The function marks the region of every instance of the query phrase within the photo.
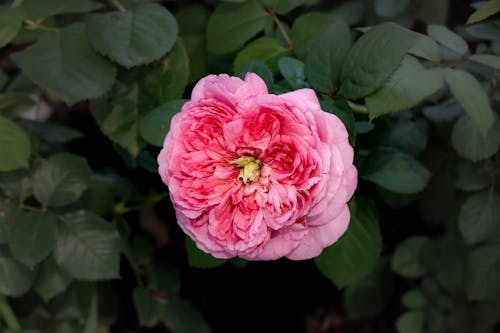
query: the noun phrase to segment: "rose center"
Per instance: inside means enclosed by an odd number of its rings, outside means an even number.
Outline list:
[[[241,168],[238,176],[239,179],[242,179],[245,184],[256,181],[260,177],[261,161],[251,156],[243,156],[230,162],[234,164]]]

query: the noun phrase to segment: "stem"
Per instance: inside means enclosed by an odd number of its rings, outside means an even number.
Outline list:
[[[12,4],[11,3],[11,8],[16,8],[20,6],[22,4],[24,0],[14,0]]]
[[[30,20],[25,20],[24,23],[26,24],[26,28],[29,30],[41,30],[53,32],[58,32],[59,30],[58,28],[50,27],[46,26],[34,21]]]
[[[119,10],[119,11],[124,12],[126,11],[126,8],[123,6],[119,0],[110,0],[111,4]]]
[[[17,319],[10,306],[7,302],[5,296],[1,295],[0,296],[0,315],[3,319],[7,327],[13,330],[20,330],[21,328]]]
[[[122,215],[129,212],[136,210],[140,210],[146,207],[151,207],[155,205],[159,202],[168,197],[170,195],[167,193],[161,193],[154,196],[148,198],[148,199],[141,203],[136,205],[127,207],[124,202],[121,202],[115,205],[114,210],[115,214]]]
[[[469,61],[469,57],[464,55],[456,61],[446,66],[448,68],[453,68],[459,65],[468,61]]]
[[[355,103],[351,101],[347,101],[347,102],[349,106],[353,111],[354,112],[361,114],[369,114],[369,112],[366,106],[358,104]]]
[[[284,28],[277,16],[275,12],[272,10],[268,10],[268,12],[269,14],[276,24],[281,33],[285,39],[288,45],[289,50],[292,50],[293,48],[293,44],[287,33]]]

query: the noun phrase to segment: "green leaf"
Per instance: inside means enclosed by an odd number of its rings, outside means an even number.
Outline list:
[[[38,272],[37,277],[34,284],[34,289],[36,292],[46,303],[56,296],[60,294],[67,288],[71,281],[71,278],[66,274],[60,270],[53,258],[54,257],[50,257],[42,263]]]
[[[266,65],[274,72],[278,72],[277,60],[288,53],[288,50],[277,40],[273,38],[263,37],[253,41],[249,44],[237,54],[233,65],[235,74],[236,73],[240,72],[246,65],[255,60],[263,62]]]
[[[0,252],[0,293],[7,296],[16,297],[20,296],[26,293],[32,285],[34,278],[34,272],[27,268],[27,267],[8,257],[4,256]]]
[[[458,219],[459,228],[466,242],[470,244],[475,244],[488,239],[493,234],[497,234],[500,230],[500,196],[493,189],[489,189],[474,194],[468,197],[461,207]]]
[[[181,286],[181,276],[178,268],[171,264],[170,262],[156,262],[151,266],[151,270],[149,273],[149,287],[157,291],[165,292],[169,294],[179,293]]]
[[[29,267],[33,267],[47,257],[55,247],[57,235],[57,220],[55,216],[48,213],[22,212],[16,215],[16,220],[11,229],[8,244],[14,258],[18,260]]]
[[[351,214],[351,218],[348,229],[340,239],[331,246],[325,249],[322,254],[314,259],[317,266],[322,274],[332,281],[337,287],[342,288],[349,286],[359,281],[373,270],[382,249],[382,242],[376,208],[373,202],[359,199],[351,202],[349,206]]]
[[[439,43],[453,51],[461,55],[466,54],[469,50],[468,46],[464,39],[460,36],[454,32],[443,26],[434,24],[430,24],[427,28],[427,34]]]
[[[32,194],[32,182],[31,175],[25,170],[19,170],[11,172],[4,172],[0,173],[0,188],[7,197],[11,198],[13,202],[22,202]]]
[[[302,89],[305,85],[304,63],[302,61],[289,57],[283,57],[278,60],[278,65],[280,72],[285,79],[290,85],[293,90]]]
[[[481,190],[487,187],[492,182],[494,173],[492,172],[495,167],[489,163],[473,163],[464,161],[463,163],[457,165],[455,171],[456,176],[453,184],[455,187],[464,191],[476,191]]]
[[[427,300],[425,296],[420,289],[414,289],[408,291],[403,294],[402,298],[402,302],[407,308],[412,309],[418,309],[423,308],[427,305]]]
[[[339,83],[339,78],[342,65],[351,45],[351,38],[348,26],[340,22],[331,25],[321,34],[311,46],[308,52],[305,64],[305,72],[308,80],[313,88],[319,92],[328,93],[337,90]]]
[[[409,154],[416,155],[425,149],[427,142],[427,123],[421,120],[417,121],[405,120],[400,120],[389,130],[385,134],[382,140],[382,144],[397,148]]]
[[[383,23],[372,28],[359,39],[353,46],[348,53],[341,70],[341,87],[340,94],[350,99],[355,99],[366,96],[373,92],[380,87],[399,66],[407,52],[411,49],[418,39],[418,35],[393,23]]]
[[[360,177],[370,181],[392,192],[409,194],[419,192],[425,188],[430,178],[430,172],[415,159],[409,155],[390,148],[379,148],[370,154],[360,168]]]
[[[431,38],[426,35],[418,34],[419,36],[416,42],[413,46],[409,51],[409,53],[415,56],[429,60],[435,62],[441,62],[441,51],[439,47],[435,41]]]
[[[291,37],[296,53],[300,59],[306,59],[307,54],[312,45],[316,41],[315,37],[324,31],[334,22],[335,22],[333,16],[329,14],[317,12],[311,12],[298,17],[293,23]]]
[[[420,254],[422,250],[426,245],[429,240],[427,237],[421,236],[412,236],[399,243],[394,252],[391,263],[391,267],[394,272],[408,278],[415,278],[423,274],[423,269],[420,263]]]
[[[179,112],[187,100],[173,100],[165,103],[156,108],[145,116],[141,118],[139,126],[139,133],[146,142],[156,146],[161,147],[168,131],[170,128],[170,122],[173,116]]]
[[[172,333],[189,333],[193,332],[200,333],[210,333],[210,328],[198,309],[194,307],[191,303],[179,297],[174,297],[169,299],[164,309],[165,317],[165,324]]]
[[[465,287],[467,296],[471,300],[476,300],[480,301],[493,300],[500,298],[500,285],[498,282],[498,278],[500,275],[500,245],[496,244],[489,245],[486,245],[473,249],[467,258],[466,269]]]
[[[211,53],[220,55],[235,51],[246,43],[250,39],[260,32],[272,21],[265,9],[257,0],[250,0],[240,4],[227,3],[218,5],[209,19],[207,26],[207,48]]]
[[[400,14],[409,4],[409,0],[375,0],[374,4],[375,8],[375,12],[382,17],[388,17],[393,18]]]
[[[451,69],[445,69],[445,79],[450,88],[452,94],[457,100],[479,129],[483,136],[486,136],[493,122],[493,113],[486,93],[481,85],[476,78],[469,73],[461,70]]]
[[[220,259],[216,258],[209,254],[204,252],[197,247],[193,240],[186,236],[186,249],[188,262],[189,266],[202,269],[213,268],[217,267],[225,263],[228,260]]]
[[[156,325],[160,321],[163,314],[162,304],[157,300],[146,290],[140,287],[136,287],[133,292],[133,299],[139,322],[141,326],[152,327]]]
[[[355,141],[357,132],[355,128],[356,125],[353,111],[352,111],[344,97],[340,96],[332,100],[333,99],[324,100],[320,101],[321,109],[325,111],[333,114],[337,116],[343,123],[345,125],[349,135],[349,140],[350,144],[354,146]]]
[[[495,114],[493,114],[493,124],[485,136],[482,135],[474,122],[468,116],[464,115],[456,122],[453,128],[451,139],[452,141],[452,145],[458,154],[463,157],[472,161],[477,161],[486,159],[494,155],[500,147],[500,118]]]
[[[17,34],[21,28],[23,19],[20,12],[17,9],[5,6],[0,6],[0,22],[2,22],[0,26],[0,48],[1,48],[8,44]]]
[[[57,207],[67,205],[77,200],[87,188],[91,171],[85,159],[64,152],[53,155],[40,166],[33,176],[33,192],[37,200],[45,206],[52,206]]]
[[[4,112],[13,115],[19,112],[25,111],[31,109],[35,104],[32,98],[25,94],[21,93],[10,92],[6,92],[0,95],[0,112]]]
[[[22,168],[28,168],[29,164],[29,157],[31,153],[31,143],[29,138],[23,130],[15,123],[4,117],[0,116],[0,172],[9,171]]]
[[[97,97],[104,94],[111,86],[115,78],[115,67],[107,60],[95,52],[92,48],[86,37],[83,24],[75,24],[55,32],[47,32],[33,45],[20,52],[13,54],[12,58],[21,68],[24,74],[37,84],[46,89],[52,90],[68,103],[72,104],[85,99]]]
[[[444,85],[443,71],[440,69],[434,69],[428,70],[423,66],[413,57],[407,56],[400,66],[384,84],[380,89],[366,98],[366,102],[369,112],[370,120],[387,113],[399,111],[413,107],[440,89]]]
[[[111,213],[112,209],[113,209],[114,199],[117,192],[117,179],[110,175],[96,174],[92,174],[90,180],[87,195],[89,207],[89,210],[91,210],[97,214],[104,215]]]
[[[485,3],[470,16],[466,23],[467,24],[469,24],[476,23],[485,19],[495,14],[500,11],[500,0],[491,0]]]
[[[444,102],[440,104],[429,106],[425,106],[422,110],[424,115],[430,120],[434,122],[446,122],[451,121],[455,119],[462,114],[462,110],[459,104],[452,98],[452,99]]]
[[[166,9],[158,4],[145,2],[138,4],[124,11],[117,11],[87,15],[85,20],[88,38],[93,47],[101,53],[109,57],[123,66],[130,67],[146,64],[158,59],[172,49],[178,34],[178,28],[174,16]]]
[[[244,79],[246,73],[251,72],[256,74],[263,79],[267,87],[269,88],[273,86],[274,82],[273,74],[271,70],[267,65],[260,61],[251,61],[240,69],[240,71],[236,73],[240,78]]]
[[[85,211],[63,216],[56,247],[54,254],[58,265],[67,273],[74,278],[81,280],[94,280],[113,279],[119,277],[119,272],[120,246],[118,233],[112,225],[103,219]]]
[[[468,26],[465,29],[466,32],[477,39],[484,39],[494,41],[500,41],[500,27],[493,22],[487,23],[481,23]]]
[[[78,13],[82,13],[101,8],[103,4],[90,0],[44,0],[43,2],[38,0],[24,0],[20,7],[26,14],[27,18],[32,19],[39,19],[58,14]]]
[[[36,137],[49,143],[62,144],[76,139],[80,139],[84,137],[83,133],[74,129],[67,127],[45,122],[26,120],[22,120],[21,124],[31,135]]]
[[[497,70],[500,70],[500,57],[495,55],[481,54],[474,54],[476,55],[472,55],[469,59],[473,61],[490,67]]]
[[[396,322],[396,326],[398,333],[418,333],[423,332],[425,316],[423,311],[416,310],[414,311],[410,311],[405,313],[398,318]]]

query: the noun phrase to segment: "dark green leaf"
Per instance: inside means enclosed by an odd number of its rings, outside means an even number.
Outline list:
[[[137,5],[125,11],[118,11],[95,14],[86,16],[86,23],[87,35],[93,47],[101,53],[108,56],[122,66],[129,67],[146,64],[158,59],[172,49],[177,37],[178,29],[174,16],[161,5],[146,2]]]
[[[458,218],[459,228],[466,242],[470,244],[474,244],[486,240],[491,237],[492,234],[497,234],[500,230],[500,196],[492,189],[488,189],[481,192],[476,193],[470,196],[462,205]]]
[[[204,252],[198,248],[194,242],[188,237],[186,237],[186,247],[188,263],[192,267],[205,269],[210,268],[214,268],[223,264],[228,260],[218,259],[209,254]]]
[[[117,190],[117,180],[111,176],[98,174],[92,174],[90,179],[88,191],[88,199],[89,205],[91,210],[97,214],[104,215],[111,212],[113,208],[114,198],[116,194]]]
[[[350,99],[355,99],[369,95],[380,87],[399,66],[406,54],[418,39],[418,35],[393,23],[383,23],[372,28],[357,41],[350,50],[347,55],[341,71],[341,87],[340,94]]]
[[[378,15],[382,17],[395,17],[401,13],[408,5],[410,1],[408,0],[375,0],[374,4],[375,6],[375,10]]]
[[[470,16],[466,23],[466,24],[470,24],[478,22],[483,20],[495,14],[500,11],[500,0],[491,0],[485,3]]]
[[[173,116],[179,112],[186,100],[173,100],[165,103],[156,108],[145,116],[141,118],[139,126],[139,133],[146,142],[156,146],[161,147],[168,131],[170,128],[170,122]]]
[[[492,22],[488,23],[481,23],[472,25],[465,28],[465,31],[469,34],[478,39],[483,39],[495,41],[500,41],[500,27]]]
[[[360,171],[360,177],[370,181],[392,192],[409,194],[418,192],[424,189],[430,178],[430,172],[415,159],[409,155],[390,148],[379,148],[371,153],[362,165]]]
[[[33,282],[34,278],[34,272],[30,270],[26,267],[13,259],[5,256],[0,252],[0,293],[8,296],[15,297],[20,296],[27,292],[31,286]]]
[[[427,123],[423,121],[402,120],[397,123],[389,130],[386,133],[382,141],[382,145],[387,145],[398,148],[403,151],[413,155],[416,155],[425,149],[427,142]]]
[[[29,267],[33,267],[48,256],[55,247],[57,235],[57,220],[55,216],[48,213],[24,212],[16,215],[16,220],[11,229],[8,244],[14,258],[18,260]]]
[[[462,116],[454,125],[451,138],[453,148],[455,149],[460,156],[473,161],[477,161],[486,159],[494,155],[500,147],[500,118],[494,113],[492,124],[484,137],[476,125],[467,115]]]
[[[497,70],[500,70],[500,56],[484,54],[475,54],[470,57],[471,60],[478,63],[485,65]]]
[[[342,65],[351,44],[351,38],[349,29],[344,23],[334,23],[327,28],[322,34],[318,36],[316,40],[309,50],[307,56],[305,67],[305,72],[308,80],[312,87],[319,92],[328,93],[336,90],[339,85],[339,77]]]
[[[272,3],[272,7],[275,11],[278,14],[282,15],[286,14],[296,8],[303,5],[310,5],[313,3],[318,2],[314,0],[313,1],[307,0],[273,0]]]
[[[220,4],[215,10],[208,21],[207,28],[207,49],[214,54],[223,54],[235,51],[246,43],[250,39],[265,28],[272,20],[267,13],[264,7],[257,0],[250,0],[240,4]]]
[[[139,322],[142,326],[151,327],[155,326],[161,319],[163,314],[162,304],[157,300],[146,290],[139,287],[135,287],[133,294],[133,299]]]
[[[257,39],[249,44],[237,54],[234,60],[234,72],[237,73],[241,71],[246,65],[255,60],[262,62],[270,68],[273,72],[277,72],[278,68],[277,64],[277,60],[288,53],[288,50],[277,40],[273,38],[263,37],[258,39]]]
[[[414,289],[408,291],[403,294],[402,298],[402,302],[407,308],[412,309],[417,309],[424,308],[427,303],[427,301],[425,295],[418,289]]]
[[[34,289],[39,296],[43,298],[46,303],[56,296],[63,292],[71,282],[71,278],[66,274],[59,269],[54,260],[53,257],[50,257],[42,263],[38,272],[37,277],[34,284]]]
[[[451,121],[455,119],[462,113],[460,105],[453,99],[440,104],[431,106],[427,106],[422,109],[424,115],[430,120],[434,122],[446,122]]]
[[[487,187],[492,182],[493,170],[496,167],[488,163],[473,163],[464,161],[464,163],[458,164],[456,167],[456,176],[454,180],[454,186],[459,189],[466,191],[476,191],[481,190]]]
[[[81,13],[94,10],[103,6],[96,1],[88,0],[44,0],[43,2],[38,0],[24,0],[20,7],[26,14],[27,18],[32,19],[38,19],[43,18],[57,14],[76,13]]]
[[[427,28],[427,32],[429,35],[431,37],[441,44],[453,51],[459,54],[464,54],[468,52],[468,46],[464,39],[460,36],[454,32],[445,27],[440,25],[430,24]]]
[[[273,86],[274,82],[273,73],[267,65],[260,61],[251,61],[240,69],[241,70],[237,73],[240,78],[244,79],[246,73],[251,72],[256,74],[263,79],[266,84],[268,89]]]
[[[290,85],[293,90],[302,89],[305,85],[304,63],[302,61],[289,57],[281,57],[278,62],[278,66],[281,74]]]
[[[315,262],[321,273],[334,282],[337,287],[342,288],[354,284],[371,272],[376,263],[382,248],[382,242],[376,208],[373,202],[364,200],[358,198],[350,204],[351,219],[347,230],[336,243],[324,250],[321,255],[315,258]]]
[[[321,33],[333,23],[335,22],[333,16],[329,14],[317,12],[311,12],[298,17],[293,23],[291,36],[296,54],[297,54],[300,59],[306,59],[307,54],[312,45],[316,41],[315,37]]]
[[[57,207],[66,205],[71,203],[78,199],[87,188],[89,179],[91,172],[86,160],[71,154],[65,153],[54,154],[40,166],[33,176],[33,192],[38,201],[45,206],[52,206]]]
[[[58,144],[66,143],[73,140],[82,138],[84,137],[83,133],[74,129],[67,127],[45,122],[27,120],[23,120],[21,123],[24,128],[32,135],[37,137],[47,142],[52,143]]]
[[[9,171],[21,168],[27,168],[29,163],[29,157],[31,153],[31,143],[29,138],[23,130],[15,123],[4,117],[0,116],[0,172]]]
[[[416,42],[413,46],[409,51],[409,53],[415,56],[429,60],[435,62],[439,62],[441,59],[441,52],[440,48],[434,40],[426,35],[422,34],[418,34],[418,38]]]
[[[500,285],[498,282],[498,278],[500,275],[500,245],[496,244],[482,246],[473,250],[472,251],[467,258],[466,269],[466,276],[465,287],[468,298],[472,300],[494,300],[500,298]]]
[[[32,182],[31,177],[26,170],[19,170],[11,172],[4,172],[0,173],[0,188],[6,196],[10,198],[15,202],[22,202],[32,194]]]
[[[418,277],[423,273],[423,269],[420,263],[420,254],[422,250],[426,245],[429,240],[427,237],[421,236],[412,236],[399,243],[392,258],[391,267],[394,272],[409,278],[414,278]]]
[[[444,83],[443,71],[439,69],[427,69],[422,65],[413,57],[407,56],[400,66],[384,84],[380,89],[366,98],[366,102],[371,120],[383,114],[399,111],[413,107],[440,89]]]
[[[189,302],[179,297],[175,297],[170,299],[169,299],[165,307],[165,324],[172,333],[189,333],[193,332],[202,333],[210,333],[210,328],[200,312]]]
[[[478,128],[483,136],[487,135],[488,131],[493,123],[493,114],[488,97],[483,88],[476,78],[467,72],[461,70],[451,69],[445,69],[445,79],[450,88],[451,92]]]
[[[99,217],[90,213],[84,212],[79,212],[74,214],[63,216],[56,247],[54,254],[58,265],[66,272],[73,277],[80,280],[92,280],[113,279],[119,277],[119,261],[120,257],[119,248],[119,237],[117,232],[111,224]]]
[[[181,285],[181,276],[178,268],[172,264],[168,262],[155,262],[151,267],[151,271],[149,277],[149,287],[157,291],[165,292],[169,294],[179,293]]]
[[[355,121],[354,114],[350,107],[345,99],[341,97],[336,97],[338,98],[325,100],[320,101],[321,108],[325,111],[333,114],[337,116],[343,123],[345,125],[349,135],[349,141],[352,146],[355,143],[357,130],[355,128]]]
[[[396,322],[396,326],[398,333],[418,333],[423,332],[425,316],[423,311],[417,310],[414,311],[406,312],[398,318]]]
[[[16,36],[22,25],[22,17],[20,11],[14,8],[9,7],[5,6],[0,6],[0,22],[2,22],[0,26],[0,49],[6,45]]]
[[[12,55],[13,60],[20,66],[24,74],[37,84],[46,89],[52,90],[63,99],[71,104],[81,100],[97,97],[104,94],[111,86],[115,77],[115,68],[110,62],[93,51],[86,37],[83,24],[75,24],[55,32],[47,32],[33,45],[22,51]]]
[[[26,94],[13,92],[6,92],[0,95],[0,112],[4,112],[8,114],[14,114],[31,109],[35,104],[32,98]]]

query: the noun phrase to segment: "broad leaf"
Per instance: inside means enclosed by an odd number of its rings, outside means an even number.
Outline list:
[[[278,62],[278,66],[281,74],[290,85],[293,90],[304,88],[305,84],[304,63],[301,61],[294,58],[288,57],[281,57]]]
[[[57,31],[45,33],[35,44],[24,50],[12,55],[13,60],[20,66],[26,76],[43,88],[52,90],[69,104],[86,99],[100,96],[110,89],[115,77],[115,67],[107,60],[95,52],[88,41],[83,24],[75,24]]]
[[[427,123],[424,121],[401,120],[388,130],[385,134],[382,140],[382,144],[397,148],[409,154],[416,155],[425,149],[427,142]]]
[[[123,66],[130,67],[149,63],[159,58],[172,49],[178,34],[178,28],[174,16],[166,9],[157,3],[140,3],[125,11],[119,11],[94,14],[86,16],[86,23],[87,35],[93,47],[101,53],[109,57]]]
[[[165,324],[172,333],[188,333],[192,332],[203,333],[210,333],[211,331],[209,326],[203,317],[200,311],[189,302],[179,297],[174,297],[169,299],[164,309],[165,317]]]
[[[441,52],[440,48],[436,42],[431,38],[426,35],[422,34],[418,34],[418,38],[416,42],[413,46],[409,51],[409,53],[415,56],[429,60],[435,62],[439,62],[441,59]]]
[[[12,225],[8,244],[14,258],[18,260],[29,267],[33,267],[48,256],[55,246],[57,234],[57,220],[55,216],[48,213],[21,212],[16,215],[16,221]]]
[[[482,135],[485,137],[493,122],[493,114],[487,94],[476,78],[469,73],[461,70],[451,69],[445,69],[445,79],[453,95],[457,100],[479,129]]]
[[[382,17],[395,17],[401,13],[408,5],[410,1],[408,0],[375,0],[374,3],[375,8],[375,12]]]
[[[13,259],[5,256],[0,252],[0,293],[12,297],[17,297],[22,295],[28,291],[33,282],[34,276],[34,272],[29,269],[25,266],[19,263]]]
[[[81,280],[94,280],[113,279],[119,277],[119,269],[120,249],[118,233],[112,225],[98,216],[85,212],[80,212],[73,214],[64,216],[60,225],[60,232],[54,254],[58,265],[67,273],[74,278]]]
[[[366,96],[378,89],[391,74],[398,68],[404,57],[418,39],[418,35],[393,23],[384,23],[372,28],[357,41],[350,50],[347,55],[341,71],[341,87],[340,94],[350,99],[355,99]]]
[[[422,111],[425,116],[430,120],[434,122],[448,122],[453,120],[457,118],[462,113],[462,109],[458,103],[453,98],[449,100],[437,105],[427,106],[423,107]]]
[[[225,54],[236,50],[242,46],[250,39],[265,28],[272,21],[265,9],[257,0],[250,0],[240,4],[220,4],[215,10],[208,21],[207,28],[207,50],[214,54]]]
[[[466,276],[465,287],[468,298],[472,300],[478,300],[482,301],[499,299],[500,295],[500,285],[498,282],[498,278],[500,275],[500,245],[496,244],[492,244],[476,248],[471,252],[467,258],[466,269]]]
[[[380,148],[370,154],[360,168],[360,177],[370,181],[392,192],[409,194],[418,192],[424,189],[430,178],[430,172],[415,159],[411,156],[393,149],[385,148]]]
[[[473,163],[464,161],[463,163],[456,165],[455,173],[456,175],[453,185],[457,188],[466,191],[476,191],[481,190],[485,188],[492,183],[494,175],[493,171],[495,166],[488,161],[485,163]]]
[[[494,113],[493,122],[485,137],[481,134],[475,123],[466,115],[462,116],[454,125],[451,138],[453,147],[459,155],[472,161],[477,161],[489,158],[495,154],[500,147],[500,118]]]
[[[173,116],[179,112],[186,101],[184,100],[174,100],[165,103],[156,108],[145,116],[140,119],[139,130],[140,134],[145,141],[156,146],[161,147],[168,131],[170,128],[170,122]]]
[[[315,258],[315,262],[321,273],[331,280],[337,287],[342,288],[349,286],[359,281],[372,271],[381,252],[382,246],[382,242],[376,208],[373,202],[364,200],[359,198],[350,204],[351,219],[347,230],[336,243],[324,250],[321,255]]]
[[[469,49],[467,44],[463,38],[454,32],[443,26],[434,24],[430,24],[427,28],[427,34],[441,44],[455,52],[462,55],[467,53]]]
[[[474,244],[486,240],[491,237],[491,235],[499,234],[500,230],[500,196],[493,190],[488,189],[481,192],[476,193],[470,196],[463,204],[460,210],[458,220],[459,228],[466,242],[470,244]]]
[[[29,133],[29,134],[49,143],[60,144],[66,143],[73,140],[82,138],[84,137],[83,133],[71,128],[54,124],[52,123],[37,121],[26,120],[22,120],[21,124]]]
[[[164,292],[170,294],[179,293],[181,286],[181,275],[178,268],[169,262],[162,261],[158,261],[150,265],[151,269],[148,280],[150,288],[154,290]]]
[[[413,107],[440,89],[444,85],[443,71],[439,69],[427,69],[423,66],[415,58],[407,56],[403,61],[401,65],[384,84],[380,89],[366,98],[366,102],[369,112],[370,120],[387,113],[394,112]]]
[[[497,70],[500,70],[500,57],[495,55],[481,54],[475,54],[470,57],[470,60],[490,67]]]
[[[228,260],[220,259],[216,258],[209,254],[204,252],[197,247],[193,240],[186,236],[186,249],[188,262],[191,267],[200,268],[204,269],[217,267],[225,263]]]
[[[300,59],[306,59],[307,54],[312,45],[315,41],[317,36],[318,36],[333,23],[335,22],[333,16],[329,14],[317,12],[311,12],[298,17],[293,23],[291,36],[296,54],[297,54]]]
[[[466,24],[470,24],[478,22],[483,20],[495,14],[500,11],[500,0],[491,0],[485,3],[470,16],[466,23]]]
[[[21,28],[23,19],[21,13],[16,9],[5,6],[0,6],[0,22],[2,22],[0,26],[0,49],[6,45],[16,36],[18,32]]]
[[[135,308],[136,309],[139,322],[142,326],[151,327],[155,326],[161,319],[163,315],[163,305],[156,299],[146,290],[140,287],[136,287],[134,290],[132,295]]]
[[[87,188],[90,175],[91,172],[86,160],[71,154],[65,153],[59,153],[52,156],[41,165],[35,173],[33,177],[33,192],[37,200],[45,206],[52,206],[57,207],[67,205],[73,202],[79,198]]]
[[[339,83],[339,77],[342,65],[351,45],[351,38],[349,28],[344,23],[336,23],[327,28],[322,34],[317,37],[308,52],[305,64],[305,72],[308,80],[312,87],[319,92],[328,93],[337,90]]]
[[[394,252],[391,263],[391,267],[394,272],[408,278],[415,278],[423,274],[423,269],[420,260],[420,255],[423,248],[425,247],[429,240],[427,237],[421,236],[412,236],[399,243]]]
[[[288,53],[288,50],[277,40],[273,38],[263,37],[258,39],[257,39],[249,44],[237,54],[233,64],[234,72],[236,73],[240,72],[244,66],[255,60],[260,61],[267,65],[275,73],[278,71],[277,60]]]
[[[422,308],[427,304],[427,300],[425,296],[420,289],[414,289],[408,291],[404,293],[401,300],[403,304],[404,305],[408,308],[413,309],[418,309]]]
[[[34,289],[39,296],[46,302],[50,301],[53,298],[61,293],[67,288],[71,281],[71,278],[65,273],[61,271],[55,262],[52,256],[51,256],[41,264],[41,266],[38,271],[37,277],[34,284]]]
[[[26,14],[27,18],[32,19],[39,19],[58,14],[78,13],[82,13],[100,8],[103,5],[98,2],[90,0],[44,0],[43,2],[38,0],[23,0],[23,1],[20,7]]]
[[[398,333],[419,333],[423,332],[424,325],[425,321],[425,316],[423,311],[417,310],[407,312],[402,315],[398,318],[396,322],[396,326]]]
[[[29,138],[23,130],[15,123],[4,117],[0,116],[0,172],[10,171],[21,168],[27,168],[29,164],[29,158],[31,151],[31,143]]]

